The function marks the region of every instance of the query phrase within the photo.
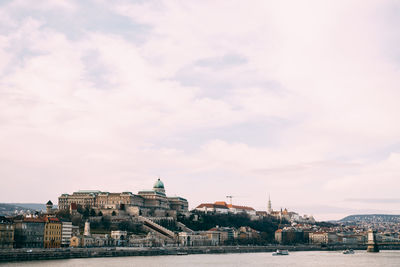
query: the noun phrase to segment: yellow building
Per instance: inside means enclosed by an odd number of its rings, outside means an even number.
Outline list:
[[[70,243],[70,247],[80,247],[81,243],[81,241],[79,237],[77,236],[73,236],[72,238],[71,236]]]
[[[53,217],[48,217],[45,219],[44,240],[44,248],[60,248],[61,246],[62,232],[62,224],[57,218]]]

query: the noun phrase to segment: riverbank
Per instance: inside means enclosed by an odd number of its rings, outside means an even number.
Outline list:
[[[213,254],[236,253],[248,253],[271,252],[275,251],[278,249],[286,249],[290,251],[320,251],[343,250],[346,248],[351,248],[355,250],[366,250],[366,246],[332,246],[326,247],[306,245],[288,246],[282,246],[272,245],[270,246],[229,246],[207,247],[160,247],[146,248],[126,247],[110,248],[106,247],[102,248],[75,248],[53,249],[22,249],[0,250],[0,262],[24,261],[65,259],[80,258],[109,257],[143,256],[174,255],[199,254]],[[383,247],[380,249],[399,249],[399,247]]]

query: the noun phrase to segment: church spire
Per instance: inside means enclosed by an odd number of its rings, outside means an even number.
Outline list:
[[[269,200],[268,201],[268,205],[267,210],[268,208],[268,213],[271,214],[272,212],[272,206],[270,197],[270,193],[268,198]]]

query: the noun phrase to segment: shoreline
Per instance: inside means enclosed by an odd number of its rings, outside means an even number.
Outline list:
[[[340,251],[349,248],[356,250],[366,250],[366,245],[347,246],[339,245],[326,247],[307,245],[295,245],[291,246],[277,245],[269,246],[223,246],[201,247],[146,247],[142,248],[136,247],[111,247],[89,248],[71,248],[49,249],[32,249],[31,253],[29,248],[23,249],[0,250],[0,263],[24,261],[49,260],[83,258],[112,257],[143,256],[181,255],[200,254],[216,254],[239,253],[250,253],[273,252],[279,249],[286,249],[290,251]],[[399,246],[382,246],[380,250],[400,250]]]

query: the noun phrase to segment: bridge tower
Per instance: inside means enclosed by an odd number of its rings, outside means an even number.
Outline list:
[[[367,252],[379,252],[379,248],[376,241],[376,232],[371,229],[368,230],[368,231]]]

